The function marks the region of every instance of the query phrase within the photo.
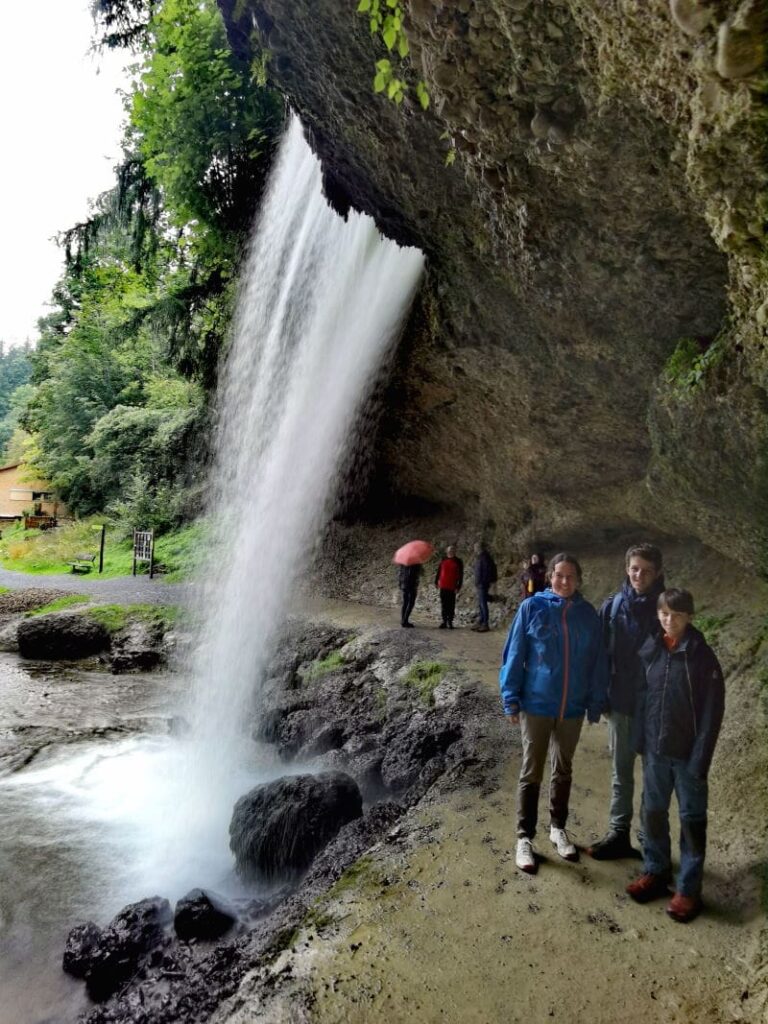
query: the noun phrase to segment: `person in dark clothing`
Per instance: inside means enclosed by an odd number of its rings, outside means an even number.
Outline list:
[[[686,590],[668,589],[658,598],[658,615],[663,633],[649,636],[640,649],[641,677],[637,701],[635,743],[643,758],[643,778],[644,874],[627,886],[627,894],[640,903],[668,895],[668,885],[671,875],[671,855],[669,811],[673,789],[677,797],[680,815],[680,866],[675,893],[665,909],[672,919],[686,924],[701,912],[701,893],[706,845],[708,789],[707,778],[723,718],[725,698],[723,674],[717,657],[691,622],[695,610],[692,595]]]
[[[413,624],[409,620],[415,604],[422,567],[418,565],[400,565],[398,572],[398,582],[402,593],[401,616],[401,628],[413,628]]]
[[[609,656],[610,672],[607,718],[612,766],[612,791],[608,832],[587,850],[594,859],[605,860],[640,856],[632,846],[630,832],[633,815],[635,751],[633,741],[633,723],[639,667],[638,652],[645,640],[660,631],[656,608],[658,597],[664,588],[661,551],[655,545],[645,543],[629,547],[625,557],[626,577],[621,588],[604,602],[600,610],[603,639]]]
[[[534,553],[524,568],[520,578],[521,584],[521,599],[524,600],[529,597],[546,589],[546,567],[539,554]]]
[[[489,617],[488,600],[490,587],[497,582],[498,577],[496,565],[484,542],[479,542],[475,547],[474,580],[476,589],[478,606],[478,622],[472,629],[479,632],[489,632]]]
[[[463,584],[463,561],[456,556],[455,546],[449,545],[446,550],[446,555],[439,564],[435,579],[435,585],[439,588],[442,620],[439,628],[453,628],[455,612],[456,597]]]

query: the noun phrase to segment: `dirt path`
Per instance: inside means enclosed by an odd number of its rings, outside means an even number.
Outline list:
[[[641,908],[626,897],[624,887],[640,866],[635,862],[596,863],[584,854],[577,865],[559,860],[541,830],[536,847],[544,858],[536,878],[525,876],[514,867],[514,802],[520,743],[511,729],[499,737],[509,753],[499,789],[481,796],[476,790],[455,794],[415,813],[410,823],[367,857],[353,884],[331,894],[275,969],[289,972],[309,1015],[268,1016],[270,1020],[310,1020],[315,1024],[398,1022],[477,1024],[517,1021],[645,1024],[743,1022],[762,1024],[768,1020],[765,978],[755,986],[754,962],[763,916],[760,904],[761,839],[743,811],[733,808],[716,760],[711,785],[710,843],[705,884],[706,912],[690,926],[677,925],[667,918],[662,901]],[[605,829],[610,779],[606,726],[586,728],[575,759],[570,827],[577,843],[585,846]],[[495,693],[503,633],[439,632],[429,625],[430,636],[443,645],[445,658],[460,662],[471,680]],[[311,610],[346,625],[365,626],[395,617],[391,611],[324,602]]]

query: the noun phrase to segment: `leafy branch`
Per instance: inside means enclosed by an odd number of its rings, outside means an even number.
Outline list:
[[[368,16],[371,36],[380,36],[389,52],[396,52],[400,62],[404,62],[408,58],[410,51],[409,43],[404,27],[404,11],[401,0],[358,0],[357,13]],[[376,72],[373,82],[374,93],[386,92],[388,98],[398,105],[402,103],[409,88],[407,81],[403,78],[390,59],[384,58],[376,62]],[[429,93],[423,80],[419,80],[414,87],[415,95],[422,109],[426,110],[430,103]]]

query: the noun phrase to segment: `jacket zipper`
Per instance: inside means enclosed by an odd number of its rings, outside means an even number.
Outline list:
[[[689,669],[687,655],[687,651],[683,651],[684,655],[686,673],[688,684],[694,730],[694,737],[698,735],[695,707],[694,702],[692,684]]]
[[[668,683],[671,660],[672,654],[667,650],[666,659],[664,683],[662,694],[661,711],[660,715],[659,730],[657,742],[657,755],[661,756],[661,746],[662,730],[664,719],[664,711],[665,701]]]
[[[560,711],[559,720],[563,720],[567,700],[569,677],[569,658],[570,654],[569,647],[569,636],[566,617],[570,602],[566,601],[563,608],[562,616],[562,620],[564,647],[563,689],[563,693]]]

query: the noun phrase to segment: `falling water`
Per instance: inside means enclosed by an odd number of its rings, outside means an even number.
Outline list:
[[[327,520],[335,496],[340,465],[374,375],[400,329],[422,271],[423,255],[382,238],[371,218],[352,212],[346,222],[333,212],[322,195],[320,166],[305,142],[299,120],[293,119],[282,144],[246,268],[232,348],[223,374],[216,465],[211,484],[214,557],[204,595],[204,634],[196,655],[192,742],[198,783],[219,801],[253,759],[254,748],[247,729],[259,682],[263,679],[298,583],[309,573],[313,545]]]

